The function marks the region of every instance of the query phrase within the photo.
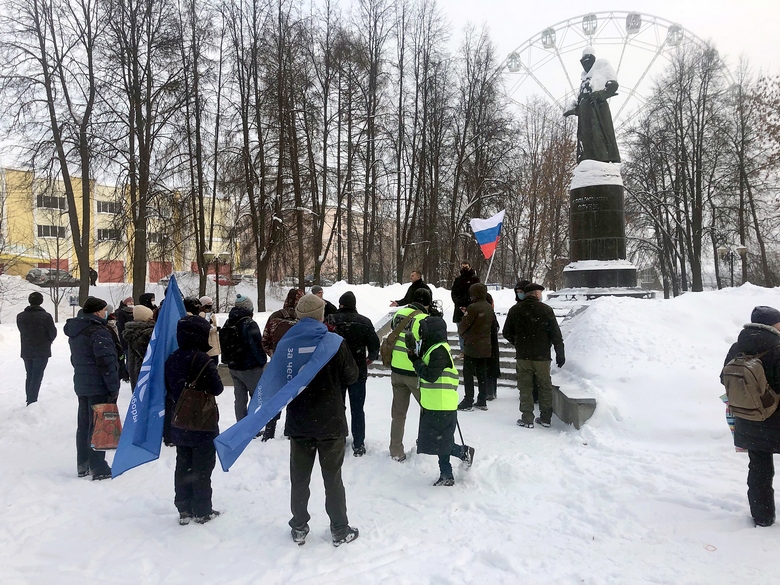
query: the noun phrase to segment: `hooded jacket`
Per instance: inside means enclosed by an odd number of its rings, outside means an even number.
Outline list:
[[[239,334],[244,342],[243,350],[229,365],[230,369],[244,371],[264,367],[267,362],[267,357],[262,348],[262,335],[256,322],[253,318],[253,312],[246,308],[234,306],[230,311],[226,325],[237,325]],[[207,339],[206,353],[211,348]],[[208,323],[205,319],[199,317],[203,322]]]
[[[726,357],[724,365],[730,361],[738,354],[756,355],[766,352],[760,359],[762,363],[768,384],[776,393],[780,393],[780,331],[768,325],[750,323],[744,326],[738,337],[737,342],[732,345]],[[766,421],[752,421],[735,417],[735,433],[734,438],[735,446],[744,449],[776,453],[780,453],[780,407]]]
[[[51,346],[57,335],[57,330],[51,315],[40,306],[30,305],[17,315],[17,326],[20,332],[21,344],[21,358],[26,359],[39,359],[51,357]]]
[[[367,380],[367,368],[366,359],[374,361],[378,358],[380,343],[372,322],[366,317],[358,313],[356,309],[356,300],[353,292],[349,291],[342,295],[339,301],[340,307],[336,313],[326,317],[326,324],[333,325],[334,331],[345,339],[359,370],[359,379]]]
[[[299,289],[290,289],[283,305],[283,308],[272,313],[267,320],[262,336],[262,347],[266,354],[272,356],[281,337],[297,322],[297,318],[295,310],[297,303],[305,294],[303,290]]]
[[[452,285],[451,296],[454,304],[453,323],[460,323],[463,318],[463,312],[460,308],[466,308],[470,301],[469,290],[472,285],[478,283],[480,279],[473,268],[466,269],[461,269],[460,274],[454,281]]]
[[[118,355],[113,334],[100,318],[93,314],[81,314],[77,318],[67,319],[64,329],[71,351],[71,362],[74,368],[74,391],[80,397],[105,395],[118,393],[120,385]]]
[[[469,295],[473,302],[469,304],[462,320],[458,326],[458,333],[464,338],[464,355],[473,358],[491,358],[491,329],[494,318],[494,311],[487,299],[487,287],[483,284],[477,283],[472,285],[469,290]]]
[[[135,388],[145,354],[151,338],[155,325],[155,321],[131,321],[126,323],[123,335],[123,340],[127,347],[127,367],[130,378],[131,388]]]

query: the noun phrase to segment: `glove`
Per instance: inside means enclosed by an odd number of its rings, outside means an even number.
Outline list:
[[[556,364],[558,368],[562,368],[565,363],[565,358],[563,355],[559,355],[561,356],[556,355]]]

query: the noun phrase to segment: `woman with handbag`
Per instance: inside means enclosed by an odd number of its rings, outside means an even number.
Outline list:
[[[191,520],[203,524],[220,514],[212,508],[211,475],[216,463],[216,454],[213,441],[219,433],[218,424],[218,411],[215,397],[224,390],[215,362],[208,356],[210,323],[198,316],[186,316],[179,321],[177,327],[177,340],[179,348],[169,356],[165,364],[165,379],[167,396],[166,407],[174,410],[171,419],[170,438],[177,450],[174,484],[175,488],[175,504],[180,514],[179,523],[186,526]]]

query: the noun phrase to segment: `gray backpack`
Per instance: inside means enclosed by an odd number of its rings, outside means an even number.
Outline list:
[[[721,375],[728,399],[729,406],[734,416],[747,420],[758,421],[763,421],[770,417],[777,409],[780,398],[768,384],[761,359],[769,350],[757,355],[749,355],[740,353],[725,365]]]

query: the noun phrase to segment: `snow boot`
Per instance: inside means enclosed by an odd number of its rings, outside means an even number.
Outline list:
[[[178,523],[182,526],[188,525],[193,518],[192,513],[182,512],[179,517]]]
[[[524,422],[522,418],[517,420],[517,425],[521,427],[530,428],[534,428],[534,422]]]
[[[204,516],[194,517],[195,523],[200,524],[204,524],[215,518],[221,514],[221,512],[212,509],[211,512]]]
[[[463,456],[463,460],[466,464],[467,468],[472,466],[475,452],[475,449],[472,447],[464,445],[465,451]]]
[[[305,544],[306,537],[309,532],[309,528],[308,524],[304,524],[304,526],[299,529],[295,528],[291,528],[291,535],[294,542],[301,546]]]
[[[403,453],[399,455],[392,455],[391,457],[394,461],[401,462],[405,461],[407,457],[405,453]]]
[[[359,529],[352,527],[348,527],[347,533],[342,537],[338,538],[334,537],[332,542],[334,547],[337,547],[343,544],[349,543],[357,539],[359,535]]]
[[[88,476],[90,472],[89,463],[85,463],[87,464],[79,464],[77,467],[77,475],[80,479],[81,478]]]
[[[455,485],[454,478],[450,477],[446,477],[440,476],[438,480],[432,485],[438,487],[442,486],[450,487]]]
[[[356,457],[361,457],[366,454],[366,450],[365,446],[355,447],[353,445],[353,455]]]
[[[472,402],[468,402],[464,399],[465,400],[461,401],[457,408],[460,411],[473,411],[474,407]]]
[[[551,427],[551,422],[549,421],[544,421],[540,418],[542,417],[537,417],[535,420],[536,423],[541,425],[543,427],[547,428]]]
[[[479,410],[486,411],[488,410],[486,403],[482,402],[478,402],[474,404],[474,408]]]

